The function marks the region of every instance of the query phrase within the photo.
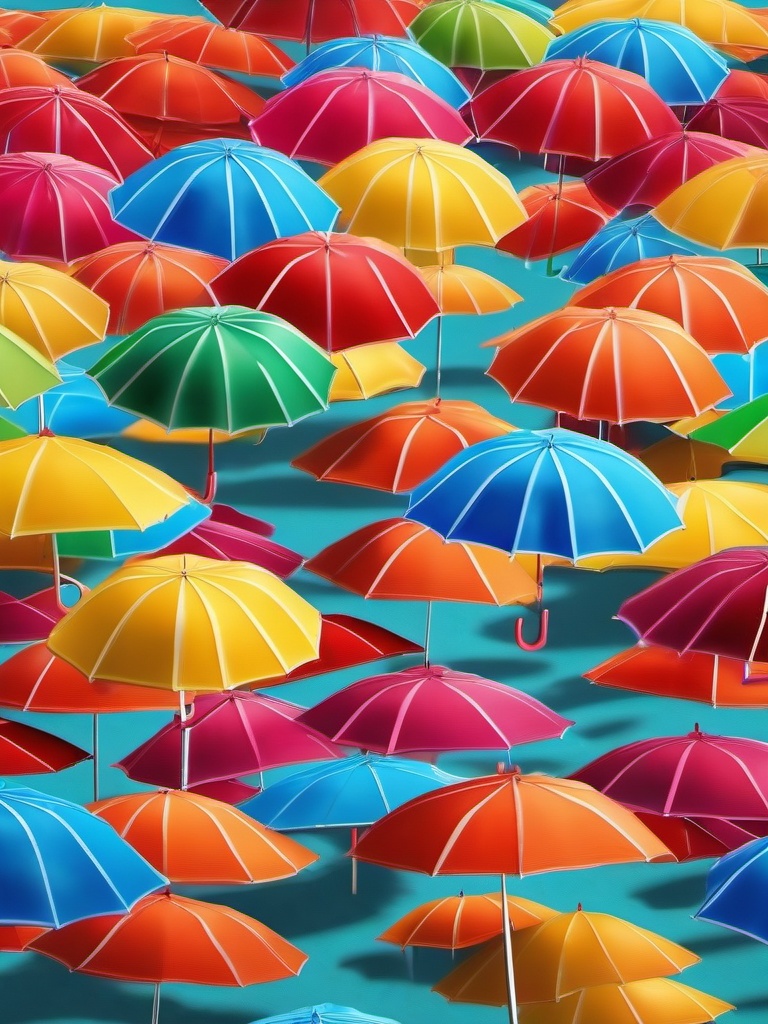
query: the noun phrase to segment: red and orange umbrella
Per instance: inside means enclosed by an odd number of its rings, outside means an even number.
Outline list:
[[[157,118],[124,114],[123,118],[155,157],[159,157],[173,149],[193,142],[221,138],[232,138],[246,141],[250,140],[250,134],[246,124],[238,124],[232,123],[210,127],[179,121],[168,121]]]
[[[67,87],[71,85],[70,78],[49,65],[37,55],[6,45],[0,51],[0,88],[12,88],[26,86],[60,86]],[[4,43],[2,15],[11,12],[0,12],[0,43]]]
[[[523,298],[504,283],[474,268],[448,262],[418,268],[438,304],[442,315],[459,314],[481,315],[505,311],[511,308]]]
[[[754,96],[768,99],[768,76],[751,71],[739,69],[730,68],[728,74],[719,87],[715,94],[717,98],[742,96]]]
[[[53,773],[63,770],[89,758],[90,754],[59,737],[22,723],[0,718],[0,775],[19,775]]]
[[[48,18],[40,12],[17,10],[1,10],[0,15],[0,39],[3,45],[15,47],[19,42],[45,23]]]
[[[23,952],[33,940],[43,935],[47,929],[30,926],[21,926],[5,925],[0,927],[0,951],[7,952]]]

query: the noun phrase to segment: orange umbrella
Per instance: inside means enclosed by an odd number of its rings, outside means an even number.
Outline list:
[[[558,410],[585,419],[623,423],[635,420],[663,421],[698,413],[717,404],[731,392],[701,346],[675,322],[655,313],[619,307],[591,308],[570,305],[539,318],[485,344],[500,346],[487,373],[504,387],[511,399]]]
[[[619,306],[645,310],[674,320],[708,352],[747,352],[766,337],[768,314],[768,289],[747,268],[732,260],[715,256],[685,256],[673,255],[639,261],[620,268],[581,289],[571,297],[570,304],[577,306]]]
[[[451,263],[418,267],[443,314],[470,314],[481,315],[505,311],[513,307],[517,302],[522,301],[522,296],[502,282],[474,268]]]
[[[688,480],[715,478],[720,477],[724,465],[730,462],[737,461],[726,451],[716,446],[673,434],[657,442],[639,453],[638,458],[665,484]]]
[[[151,117],[143,117],[123,114],[123,118],[155,157],[160,157],[174,148],[194,142],[225,137],[250,141],[251,138],[247,126],[233,123],[211,127],[180,121],[167,121]]]
[[[15,47],[18,43],[36,29],[45,24],[48,17],[40,12],[17,10],[0,10],[0,44]]]
[[[66,75],[49,66],[46,62],[36,55],[20,49],[12,48],[2,48],[0,52],[0,88],[7,88],[33,86],[54,86],[71,87],[72,82]],[[0,20],[0,34],[3,30],[3,24]]]
[[[160,243],[138,241],[117,244],[77,260],[72,266],[72,276],[109,304],[110,312],[108,330],[110,334],[124,335],[135,331],[149,320],[165,312],[186,307],[216,305],[215,298],[209,287],[210,282],[228,263],[215,256]]]
[[[119,796],[89,804],[87,809],[110,824],[130,845],[172,882],[184,884],[239,884],[272,881],[292,876],[318,859],[318,855],[290,838],[268,828],[228,804],[186,791],[172,790]]]
[[[322,480],[356,485],[394,493],[409,492],[430,476],[451,457],[471,444],[507,433],[514,428],[511,424],[492,416],[473,402],[444,400],[438,399],[404,403],[368,420],[348,426],[322,440],[294,459],[291,465]]]
[[[47,929],[38,927],[5,925],[0,927],[0,951],[7,952],[23,952],[33,940],[43,935]]]

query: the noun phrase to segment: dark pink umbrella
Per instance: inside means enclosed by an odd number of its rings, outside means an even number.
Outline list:
[[[681,653],[691,650],[747,661],[768,661],[768,631],[766,627],[766,609],[768,605],[768,547],[742,547],[727,549],[668,575],[623,603],[616,617],[626,623],[646,642],[673,649]]]
[[[714,735],[701,732],[697,725],[694,731],[684,736],[658,737],[631,743],[610,751],[575,772],[571,778],[588,784],[633,810],[682,817],[745,819],[768,819],[768,743],[748,738]]]
[[[666,816],[645,812],[636,812],[639,819],[672,851],[680,863],[705,858],[720,857],[757,837],[768,835],[768,820],[758,821],[734,821],[718,818],[697,818]]]
[[[687,124],[688,130],[700,132],[708,132],[721,137],[762,148],[768,147],[768,113],[765,99],[757,96],[726,96],[716,96],[699,108]]]
[[[190,787],[188,791],[233,805],[237,805],[254,796],[261,790],[257,787],[251,786],[238,779],[227,779],[199,785],[194,787]]]
[[[49,259],[68,262],[116,243],[137,239],[136,235],[116,223],[112,218],[107,196],[119,181],[106,171],[61,154],[38,152],[26,152],[0,156],[0,191],[5,210],[13,210],[13,216],[0,217],[0,250],[13,257]]]
[[[168,724],[116,764],[130,779],[165,788],[181,788],[182,733],[186,730],[188,735],[188,783],[191,788],[204,784],[227,780],[281,766],[340,757],[344,752],[320,733],[295,719],[305,708],[264,694],[234,690],[219,694],[200,695],[195,699],[192,715],[183,727],[178,715]]]
[[[55,588],[46,588],[22,599],[0,591],[0,644],[23,644],[47,639],[53,627],[66,613],[67,608],[60,605]],[[65,577],[61,578],[66,582],[74,582]],[[84,592],[78,583],[78,589]]]
[[[318,73],[271,98],[263,110],[249,125],[255,142],[277,150],[293,158],[333,165],[372,142],[391,137],[431,138],[463,146],[474,137],[456,109],[424,86],[404,75],[355,67],[342,67]]]
[[[414,667],[398,672],[364,679],[342,689],[301,714],[299,720],[340,743],[385,754],[398,754],[421,751],[508,749],[518,744],[559,737],[573,722],[560,716],[534,698],[509,686],[475,675],[436,665]]]

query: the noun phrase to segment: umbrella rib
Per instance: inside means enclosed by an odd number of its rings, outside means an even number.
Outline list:
[[[126,609],[115,625],[102,648],[101,652],[96,659],[89,672],[85,669],[80,669],[92,680],[99,677],[99,670],[103,661],[109,652],[110,648],[119,637],[134,612],[160,589],[168,583],[167,579],[162,579],[134,601],[130,608]]]
[[[454,827],[443,845],[443,849],[430,872],[433,876],[439,874],[465,828],[475,815],[479,813],[498,793],[498,790],[494,784],[489,794],[473,805],[461,818]],[[439,790],[437,795],[439,799]]]
[[[40,874],[46,893],[48,905],[56,926],[60,925],[60,920],[51,888],[48,874],[40,848],[31,829],[28,824],[18,812],[4,800],[0,800],[0,806],[10,813],[24,831],[30,844],[39,868]]]

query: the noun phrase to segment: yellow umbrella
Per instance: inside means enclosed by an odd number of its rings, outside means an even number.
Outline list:
[[[462,245],[492,245],[528,218],[527,214],[509,180],[486,161],[473,152],[454,144],[430,139],[389,138],[372,143],[348,157],[324,175],[318,182],[341,208],[339,227],[359,235],[378,237],[403,249],[439,251]]]
[[[639,453],[638,457],[662,483],[668,484],[689,480],[718,478],[721,474],[724,465],[736,460],[716,445],[694,440],[676,434],[672,434]]]
[[[15,263],[0,261],[0,324],[11,330],[37,349],[43,355],[54,361],[79,348],[99,342],[105,337],[109,313],[109,306],[90,290],[64,273],[35,263]]]
[[[165,16],[134,9],[113,7],[103,4],[95,7],[67,9],[55,12],[40,26],[18,43],[18,47],[77,70],[87,70],[90,66],[120,57],[135,56],[134,47],[126,40],[126,36]]]
[[[123,430],[121,436],[142,442],[208,445],[212,437],[213,443],[224,443],[237,440],[250,439],[255,444],[260,443],[268,432],[264,429],[254,429],[235,434],[230,434],[224,431],[216,430],[210,431],[204,428],[182,428],[169,431],[157,424],[145,419],[140,419],[135,421]]]
[[[347,401],[367,399],[398,390],[418,387],[426,368],[394,341],[386,343],[368,344],[330,354],[330,358],[337,370],[332,382],[329,398],[331,402]]]
[[[452,314],[469,314],[482,315],[506,311],[522,300],[522,296],[502,282],[474,268],[454,264],[422,267],[420,271],[439,306],[443,315]]]
[[[693,417],[686,417],[671,423],[666,424],[667,428],[676,435],[682,437],[687,437],[696,429],[717,421],[725,414],[723,410],[711,409],[703,412],[697,416]]]

